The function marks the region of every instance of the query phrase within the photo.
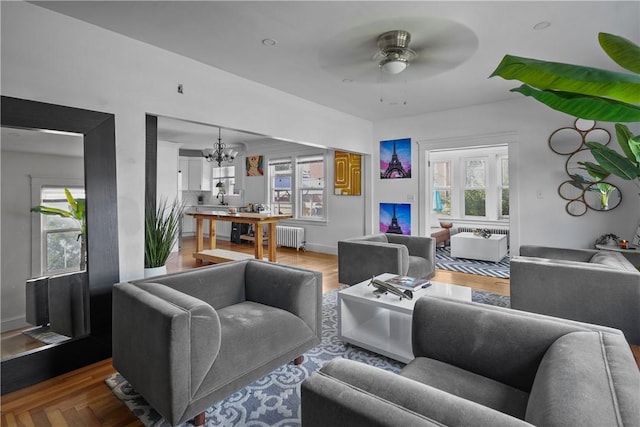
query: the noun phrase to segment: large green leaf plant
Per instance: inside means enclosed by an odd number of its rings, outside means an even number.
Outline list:
[[[626,123],[640,122],[640,51],[640,47],[623,37],[606,33],[599,33],[598,37],[601,48],[617,64],[632,73],[612,71],[584,66],[552,62],[506,55],[490,77],[498,76],[508,80],[517,80],[525,84],[511,90],[535,99],[554,109],[580,118],[597,121],[618,122],[615,126],[617,140],[622,150],[622,154],[597,142],[589,141],[585,142],[597,163],[585,162],[580,164],[591,176],[601,180],[612,174],[632,182],[640,188],[640,135],[633,135]]]

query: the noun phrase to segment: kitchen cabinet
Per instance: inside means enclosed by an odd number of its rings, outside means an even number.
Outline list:
[[[212,168],[211,163],[207,162],[204,158],[192,157],[179,157],[179,164],[182,174],[182,190],[187,191],[211,191],[212,185]]]

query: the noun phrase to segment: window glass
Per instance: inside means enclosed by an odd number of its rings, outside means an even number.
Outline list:
[[[324,190],[325,186],[324,167],[324,158],[321,156],[313,156],[311,157],[302,157],[297,159],[298,182],[300,183],[299,190],[300,209],[299,210],[301,218],[308,218],[319,219],[324,217]]]
[[[447,216],[451,216],[451,161],[447,160],[448,161],[437,161],[433,162],[433,181],[434,185],[433,194],[433,200],[432,209],[440,215]]]
[[[218,189],[218,186],[215,184],[221,183],[224,187],[225,194],[233,194],[235,189],[235,166],[226,166],[224,167],[216,167],[212,168],[212,175],[214,183]]]
[[[277,159],[269,161],[270,193],[269,200],[273,213],[292,215],[292,164],[291,159]]]
[[[486,183],[486,162],[482,159],[468,159],[464,161],[465,166],[464,170],[465,178],[464,203],[464,216],[486,216],[486,193],[485,189]]]
[[[54,273],[79,270],[80,262],[81,242],[80,238],[81,224],[77,219],[52,215],[41,215],[42,227],[43,273]],[[64,187],[43,187],[41,191],[41,205],[60,209],[66,211],[72,211],[65,194]],[[85,198],[84,188],[69,188],[72,195],[76,200]]]
[[[501,216],[505,217],[509,216],[509,185],[508,162],[508,157],[504,156],[500,157],[501,177],[501,181],[500,194],[501,192],[500,203],[501,203],[500,208]]]

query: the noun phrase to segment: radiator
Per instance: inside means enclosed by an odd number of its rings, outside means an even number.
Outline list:
[[[492,228],[481,226],[473,227],[461,226],[456,227],[456,228],[458,232],[474,232],[474,230],[478,229],[487,230],[492,234],[503,234],[508,236],[509,234],[509,229],[503,228]]]
[[[278,246],[289,247],[297,248],[295,250],[304,249],[305,242],[304,237],[304,228],[300,227],[284,226],[276,226],[276,242]]]

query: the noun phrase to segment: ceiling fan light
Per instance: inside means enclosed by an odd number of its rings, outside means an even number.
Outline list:
[[[383,61],[379,64],[382,71],[388,74],[398,74],[404,71],[408,64],[407,62],[399,59],[390,59],[392,60]]]

